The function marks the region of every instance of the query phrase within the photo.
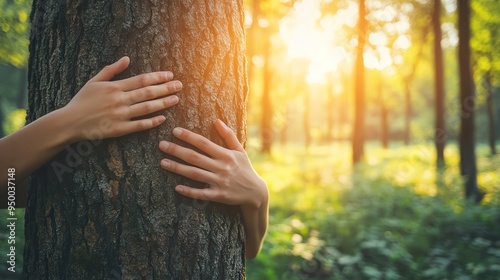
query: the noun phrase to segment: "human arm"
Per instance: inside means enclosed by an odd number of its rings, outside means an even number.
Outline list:
[[[213,201],[231,205],[239,205],[242,212],[246,236],[246,258],[255,258],[260,251],[268,225],[268,190],[264,181],[253,168],[245,151],[232,131],[219,119],[215,124],[216,129],[227,145],[227,148],[219,146],[202,136],[181,128],[175,128],[173,132],[174,136],[194,146],[209,156],[207,156],[190,149],[165,141],[161,141],[159,146],[162,151],[193,165],[190,166],[166,159],[161,160],[161,166],[165,169],[195,180],[207,183],[209,187],[202,189],[192,188],[188,186],[179,185],[174,189],[181,194],[193,198]]]
[[[166,120],[162,115],[140,119],[135,119],[174,105],[178,102],[178,97],[172,94],[181,89],[183,85],[177,81],[173,81],[173,74],[169,72],[157,72],[139,75],[131,78],[117,81],[109,81],[116,75],[124,71],[130,63],[129,57],[125,57],[106,67],[90,80],[84,86],[65,107],[54,111],[40,118],[16,132],[10,135],[0,139],[0,180],[2,193],[6,192],[7,178],[7,168],[15,168],[15,178],[18,183],[42,165],[69,144],[86,139],[91,140],[121,136],[126,134],[156,127]]]

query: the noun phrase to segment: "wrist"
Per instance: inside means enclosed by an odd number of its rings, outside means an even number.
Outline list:
[[[267,205],[268,201],[269,194],[268,189],[265,182],[262,178],[258,176],[256,181],[254,184],[254,188],[255,192],[252,196],[251,194],[251,199],[246,203],[241,205],[243,210],[255,210],[260,209],[263,205]]]
[[[58,135],[58,144],[65,146],[69,145],[75,142],[82,140],[82,138],[77,127],[76,122],[71,116],[72,116],[71,112],[66,108],[68,107],[64,107],[54,111],[49,114],[51,119],[51,123],[53,124],[55,131],[55,135]]]

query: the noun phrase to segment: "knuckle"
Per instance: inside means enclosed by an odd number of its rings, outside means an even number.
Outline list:
[[[150,127],[151,125],[151,120],[142,120],[137,123],[137,128],[140,130],[144,130]]]
[[[155,94],[154,89],[151,87],[146,87],[144,90],[144,94],[147,99],[151,99],[154,98]]]
[[[152,109],[154,109],[152,104],[149,102],[145,102],[143,105],[143,110],[147,113],[153,112],[154,110]]]
[[[149,80],[150,80],[148,75],[146,73],[145,75],[141,75],[138,77],[138,81],[140,86],[143,87],[147,86],[149,84]]]
[[[189,173],[190,173],[191,177],[192,178],[196,179],[201,177],[201,170],[197,169],[198,168],[194,168],[192,169],[191,169]]]
[[[201,149],[202,148],[208,148],[210,144],[210,142],[207,138],[201,137],[198,141],[198,143]]]
[[[186,160],[191,163],[195,163],[199,162],[200,158],[200,155],[197,153],[193,151],[192,151],[188,153],[187,152]]]

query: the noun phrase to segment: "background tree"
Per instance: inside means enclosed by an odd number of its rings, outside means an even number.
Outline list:
[[[32,176],[26,216],[26,242],[24,274],[27,279],[135,279],[144,278],[167,279],[244,279],[244,230],[238,208],[189,199],[175,193],[173,187],[178,184],[200,185],[160,169],[159,162],[163,156],[156,146],[162,138],[172,141],[171,130],[176,126],[181,126],[203,135],[220,144],[212,125],[217,117],[233,128],[241,140],[245,140],[245,117],[246,83],[244,56],[243,2],[195,1],[69,1],[51,0],[45,1],[34,1],[31,16],[32,25],[29,67],[29,122],[65,105],[83,84],[105,65],[124,55],[130,55],[132,65],[122,77],[158,70],[171,70],[184,85],[180,104],[165,113],[167,120],[159,129],[104,141],[76,143],[49,162]]]
[[[500,34],[499,20],[496,16],[498,9],[491,9],[495,6],[495,2],[488,0],[482,0],[471,3],[472,12],[471,25],[471,30],[474,35],[471,39],[471,48],[473,52],[472,61],[473,59],[473,73],[478,84],[478,94],[484,96],[488,126],[488,142],[491,156],[497,154],[496,147],[496,136],[497,134],[496,124],[495,107],[499,107],[495,100],[495,92],[499,82],[500,72],[500,55],[497,50],[500,46],[500,41],[498,34]]]
[[[459,43],[458,53],[460,68],[460,133],[459,137],[460,155],[460,167],[461,173],[465,178],[465,198],[476,200],[481,200],[477,184],[477,175],[475,145],[475,89],[474,82],[472,77],[470,59],[471,55],[470,48],[470,4],[468,0],[458,1],[458,21]]]
[[[434,38],[434,61],[435,103],[435,135],[434,140],[436,148],[436,165],[439,169],[445,165],[444,151],[446,140],[445,115],[445,99],[444,76],[443,53],[441,45],[442,38],[441,31],[441,8],[442,10],[441,0],[434,0],[434,5],[432,18],[432,22]]]
[[[365,45],[367,28],[365,4],[365,0],[359,0],[359,12],[357,37],[356,58],[355,71],[354,78],[355,76],[354,90],[355,96],[354,100],[355,104],[355,112],[352,141],[352,158],[353,164],[360,162],[363,156],[364,150],[364,124],[365,100],[364,85],[365,81],[364,77],[365,72],[364,59],[364,49]]]

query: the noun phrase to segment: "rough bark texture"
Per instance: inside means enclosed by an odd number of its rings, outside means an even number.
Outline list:
[[[435,81],[435,135],[434,139],[436,148],[436,163],[437,167],[441,167],[445,165],[444,152],[446,140],[445,115],[444,106],[445,99],[444,78],[443,53],[441,45],[442,36],[440,14],[441,16],[441,0],[434,0],[433,18],[432,16],[434,35],[434,51]]]
[[[477,184],[477,170],[476,165],[475,142],[475,88],[471,72],[470,57],[470,4],[468,0],[458,1],[458,18],[459,46],[458,50],[460,71],[460,114],[461,118],[459,139],[460,145],[460,165],[461,173],[465,178],[465,197],[476,201],[481,199]]]
[[[366,40],[367,24],[366,19],[365,0],[359,0],[358,39],[355,69],[355,108],[352,144],[352,154],[353,164],[360,162],[362,160],[364,152],[364,143],[365,117],[364,113],[365,109],[364,77],[365,72],[364,59],[363,55]]]
[[[72,145],[35,173],[29,191],[26,219],[25,278],[32,279],[244,279],[244,231],[239,208],[185,198],[174,191],[174,185],[181,183],[197,186],[201,184],[162,170],[158,165],[163,155],[157,148],[160,139],[176,141],[170,132],[174,127],[181,126],[208,137],[217,143],[222,144],[212,125],[219,117],[235,130],[241,141],[245,140],[246,82],[244,47],[243,1],[168,1],[156,0],[142,1],[120,0],[98,1],[34,0],[31,18],[32,26],[29,66],[29,107],[28,120],[32,121],[68,103],[74,94],[103,67],[126,55],[130,56],[132,64],[122,78],[152,71],[169,70],[184,84],[178,105],[163,112],[167,119],[159,128],[119,138],[95,142],[82,142]],[[68,168],[60,181],[53,165],[62,164]]]

